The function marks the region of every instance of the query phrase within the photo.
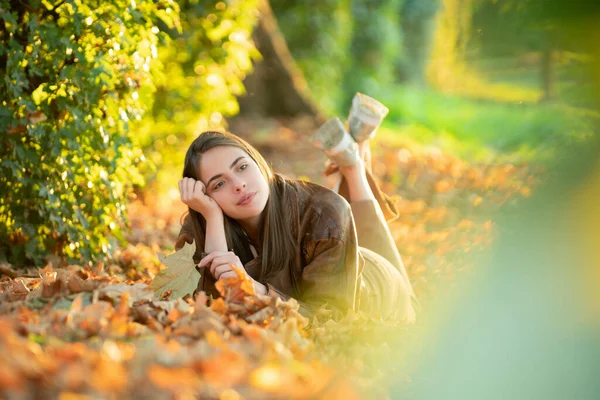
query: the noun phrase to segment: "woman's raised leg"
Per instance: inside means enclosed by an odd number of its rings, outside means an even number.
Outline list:
[[[353,212],[359,245],[379,254],[389,261],[401,274],[412,298],[414,294],[407,273],[387,223],[383,208],[385,208],[388,215],[395,216],[395,208],[390,199],[380,189],[366,164],[362,156],[360,162],[351,166],[339,168],[343,178],[339,193],[349,201]],[[365,140],[359,148],[363,157],[367,156],[370,165],[370,154],[369,143]]]

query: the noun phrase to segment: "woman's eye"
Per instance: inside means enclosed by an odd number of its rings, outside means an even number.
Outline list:
[[[219,182],[213,186],[213,190],[215,190],[219,188],[223,185],[223,181],[221,181]]]
[[[245,170],[247,168],[248,164],[243,164],[240,166],[240,170]]]

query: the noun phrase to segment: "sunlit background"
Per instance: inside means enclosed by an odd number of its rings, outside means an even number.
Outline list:
[[[600,137],[599,8],[590,1],[512,0],[263,0],[130,2],[113,0],[101,8],[43,4],[49,12],[34,13],[1,1],[0,66],[5,74],[0,85],[1,171],[0,260],[17,269],[61,263],[106,266],[107,272],[127,280],[148,283],[160,268],[154,253],[172,251],[186,207],[180,201],[177,187],[187,146],[202,130],[227,129],[253,143],[279,173],[327,185],[324,156],[308,143],[308,137],[327,117],[347,118],[351,98],[359,91],[382,101],[390,111],[372,143],[374,170],[386,192],[396,197],[401,216],[390,226],[421,305],[418,323],[410,327],[388,326],[373,316],[350,315],[344,322],[312,325],[309,336],[320,358],[347,372],[352,384],[320,393],[323,397],[350,396],[431,399],[594,399],[600,392],[598,373],[600,320]],[[285,386],[282,371],[270,365],[254,372],[252,385],[273,394]],[[31,38],[20,31],[22,14],[30,25],[40,21]]]

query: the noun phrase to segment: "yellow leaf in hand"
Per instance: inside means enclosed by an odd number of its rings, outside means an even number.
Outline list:
[[[252,296],[256,294],[253,283],[250,277],[241,269],[232,264],[228,264],[236,274],[238,276],[220,279],[216,282],[215,287],[220,294],[228,301],[235,302],[243,302],[244,297],[249,295]]]
[[[237,275],[240,283],[240,289],[245,293],[252,296],[256,294],[253,283],[247,274],[245,274],[243,270],[239,268],[232,264],[230,264],[233,269]]]
[[[195,242],[191,244],[185,243],[183,248],[176,252],[168,256],[158,253],[158,257],[161,262],[169,268],[162,270],[153,280],[150,285],[158,298],[166,291],[171,289],[171,299],[180,298],[188,294],[192,295],[198,284],[200,278],[200,274],[196,268],[196,264],[193,260],[193,256],[196,250]]]

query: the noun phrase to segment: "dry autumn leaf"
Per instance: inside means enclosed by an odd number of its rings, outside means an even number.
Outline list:
[[[193,258],[196,248],[194,241],[192,244],[185,243],[184,247],[178,251],[168,256],[158,253],[158,257],[161,262],[169,268],[162,270],[158,274],[152,281],[150,285],[155,292],[158,298],[167,290],[171,290],[171,298],[180,298],[188,294],[192,295],[197,286],[200,278],[200,274],[197,270]]]
[[[109,285],[99,289],[99,294],[114,301],[120,298],[125,293],[129,293],[128,301],[130,306],[134,303],[141,300],[152,300],[154,294],[150,288],[146,285],[141,283],[136,283],[132,285],[129,285],[125,283],[120,283],[118,284]]]
[[[247,296],[252,296],[256,294],[254,288],[253,282],[244,271],[232,264],[229,265],[237,275],[234,277],[230,277],[218,280],[215,286],[219,293],[229,301],[240,302]]]

